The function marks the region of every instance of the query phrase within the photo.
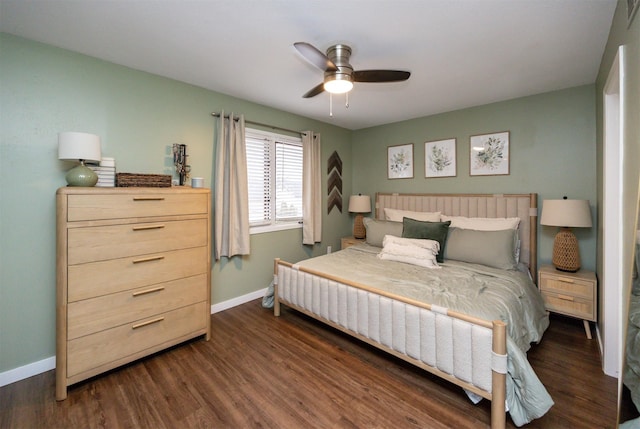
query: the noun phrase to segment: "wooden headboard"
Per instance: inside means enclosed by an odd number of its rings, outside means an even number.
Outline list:
[[[537,193],[525,194],[410,194],[388,193],[376,193],[376,219],[384,219],[384,208],[391,208],[404,210],[428,212],[440,212],[445,215],[454,216],[496,218],[515,217],[520,218],[519,232],[520,244],[520,261],[527,265],[533,279],[537,283]]]

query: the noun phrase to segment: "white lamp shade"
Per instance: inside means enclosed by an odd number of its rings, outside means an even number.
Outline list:
[[[543,200],[542,214],[540,221],[540,225],[564,227],[592,227],[591,211],[588,200],[577,200],[564,199],[560,200]]]
[[[93,134],[78,132],[61,132],[58,136],[58,158],[61,160],[78,160],[101,161],[101,144],[100,137]]]
[[[348,208],[349,212],[358,213],[367,213],[371,212],[371,201],[369,196],[365,195],[351,195],[349,201],[349,206]]]

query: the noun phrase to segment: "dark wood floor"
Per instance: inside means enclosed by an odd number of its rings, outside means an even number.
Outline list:
[[[54,370],[0,389],[0,428],[372,428],[486,428],[490,421],[488,401],[472,406],[461,389],[288,309],[278,319],[254,301],[212,316],[213,335],[211,341],[196,340],[71,387],[67,401],[56,402],[54,398]],[[547,415],[526,426],[532,428],[615,428],[617,380],[603,375],[596,340],[586,340],[581,321],[554,316],[542,342],[529,352],[529,360],[556,403]],[[507,417],[507,427],[514,428],[513,422]]]

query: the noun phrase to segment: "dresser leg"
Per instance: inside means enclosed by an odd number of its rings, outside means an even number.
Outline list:
[[[583,324],[584,324],[585,331],[587,338],[591,340],[592,338],[589,322],[587,320],[583,320]]]

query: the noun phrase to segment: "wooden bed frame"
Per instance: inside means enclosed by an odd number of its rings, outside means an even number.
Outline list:
[[[292,308],[393,355],[491,401],[491,428],[504,428],[506,424],[506,393],[507,347],[506,324],[501,321],[487,321],[458,312],[377,290],[365,285],[328,275],[276,259],[274,263],[274,284],[275,288],[274,315],[280,316],[280,303]],[[384,219],[384,208],[429,212],[438,212],[450,216],[483,217],[493,218],[516,217],[521,218],[519,231],[521,244],[520,261],[527,265],[533,279],[535,279],[536,263],[537,194],[411,194],[377,193],[376,198],[376,218]],[[427,326],[434,326],[433,338],[418,339],[421,348],[430,345],[438,356],[438,363],[427,363],[410,352],[382,340],[372,339],[368,332],[362,332],[347,308],[366,312],[367,302],[378,302],[382,305],[383,300],[393,307],[393,312],[402,312],[401,319],[413,317],[420,321],[422,330],[428,330],[422,325],[424,320],[431,320]],[[470,350],[451,347],[451,343],[462,344],[472,336],[474,345],[483,344],[484,354],[471,353],[473,367],[451,370],[440,366],[440,357],[449,362],[468,361]],[[326,311],[327,304],[317,304],[318,296],[327,296],[331,302],[338,302],[341,310]],[[490,383],[477,383],[468,376],[469,372],[479,372],[490,378]],[[367,319],[374,316],[367,314]],[[478,365],[485,365],[479,370]]]

